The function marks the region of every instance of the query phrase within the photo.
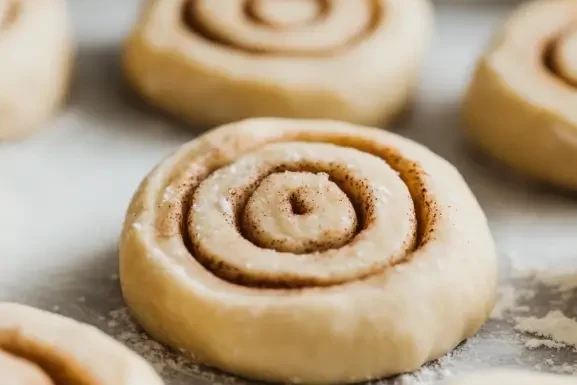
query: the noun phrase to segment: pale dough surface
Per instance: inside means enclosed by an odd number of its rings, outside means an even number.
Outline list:
[[[493,306],[496,286],[496,260],[494,247],[484,214],[460,174],[449,163],[419,144],[385,131],[332,121],[253,119],[220,127],[185,145],[161,162],[145,179],[134,196],[125,220],[120,249],[120,280],[125,300],[143,327],[157,339],[173,347],[185,349],[208,364],[250,378],[286,382],[325,383],[355,382],[415,370],[428,361],[439,357],[476,332],[486,320]],[[317,234],[316,242],[311,243],[310,234]]]
[[[577,385],[577,378],[566,375],[558,375],[516,370],[494,370],[481,373],[476,373],[462,376],[443,382],[442,385]]]
[[[577,125],[577,62],[577,33],[574,27],[577,22],[577,2],[570,0],[540,0],[521,5],[509,18],[496,34],[490,47],[480,60],[464,102],[464,115],[467,132],[481,147],[506,164],[532,177],[570,189],[577,189]]]
[[[202,0],[157,0],[148,2],[126,44],[123,61],[125,73],[129,81],[144,98],[153,104],[185,120],[198,124],[212,126],[250,117],[271,116],[294,118],[329,118],[371,125],[385,123],[402,111],[412,97],[432,32],[432,12],[427,0],[330,0],[325,14],[315,16],[323,6],[322,1],[314,0],[295,2],[262,0],[250,2],[253,11],[244,10],[239,0],[212,1]],[[195,18],[200,25],[195,29],[182,20],[192,12],[188,8],[196,9]]]
[[[0,140],[22,138],[41,128],[60,106],[67,93],[72,62],[71,24],[68,18],[67,4],[65,0],[0,0],[0,77]]]
[[[62,316],[19,304],[4,302],[0,302],[0,377],[2,385],[42,385],[75,384],[98,385],[163,385],[162,381],[147,362],[120,343],[93,327]]]

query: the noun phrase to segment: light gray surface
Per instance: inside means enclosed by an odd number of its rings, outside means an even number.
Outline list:
[[[176,146],[194,137],[195,133],[154,112],[147,110],[124,90],[118,67],[119,43],[135,19],[139,2],[126,0],[72,0],[71,5],[80,47],[76,82],[68,108],[49,129],[28,141],[0,144],[0,257],[0,299],[9,299],[51,309],[96,325],[117,336],[119,327],[109,322],[109,311],[123,307],[116,276],[116,246],[125,208],[138,182],[151,167]],[[577,261],[577,199],[527,182],[478,155],[463,143],[459,131],[459,99],[478,53],[482,50],[495,25],[510,10],[508,6],[445,6],[437,7],[437,35],[424,71],[415,107],[406,119],[398,124],[398,132],[425,144],[455,164],[463,173],[486,211],[500,251],[504,255],[513,251],[528,263]],[[549,358],[557,362],[574,362],[577,355],[569,351],[527,350],[508,322],[491,320],[476,338],[464,344],[444,366],[454,372],[497,365],[534,366]],[[171,385],[209,383],[208,377],[188,372],[168,381]],[[541,315],[546,312],[544,300],[532,302],[530,313]],[[573,312],[574,303],[568,301],[566,310]],[[503,257],[504,272],[506,277],[507,258]]]

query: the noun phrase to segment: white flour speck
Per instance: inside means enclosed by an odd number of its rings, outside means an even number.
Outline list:
[[[224,214],[228,215],[232,215],[232,206],[230,202],[224,197],[222,197],[218,200],[218,204],[220,209]]]
[[[451,359],[451,355],[450,354],[438,360],[440,361],[432,366],[424,367],[412,373],[405,374],[397,377],[392,381],[392,385],[431,385],[436,384],[440,381],[453,376],[452,372],[444,367]]]
[[[289,162],[297,162],[301,160],[302,158],[301,154],[291,151],[287,151],[286,154],[286,160]]]
[[[170,186],[168,186],[165,190],[163,194],[163,202],[174,202],[178,196],[177,192],[175,189]]]
[[[516,304],[517,300],[517,295],[516,290],[513,286],[508,285],[502,286],[499,290],[499,298],[491,314],[491,319],[504,319],[505,314],[513,310]]]
[[[566,345],[562,343],[550,340],[544,339],[533,338],[525,342],[525,347],[529,349],[536,349],[541,347],[545,347],[549,348],[558,349],[565,347]]]

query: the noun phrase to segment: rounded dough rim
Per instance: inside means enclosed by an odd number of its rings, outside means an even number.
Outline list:
[[[488,49],[480,58],[463,102],[463,114],[466,133],[485,151],[514,169],[540,181],[573,190],[577,189],[577,170],[569,165],[577,163],[577,111],[574,107],[577,102],[577,88],[559,73],[559,69],[552,68],[545,61],[551,54],[551,43],[555,48],[569,37],[565,35],[569,27],[577,25],[575,2],[568,0],[535,0],[519,6],[496,32]]]
[[[263,118],[243,121],[218,128],[183,146],[159,164],[142,183],[133,198],[125,221],[120,248],[120,271],[123,294],[138,320],[155,338],[174,347],[188,350],[207,363],[247,377],[269,380],[313,383],[352,382],[410,371],[447,352],[475,333],[488,317],[494,303],[496,284],[496,262],[493,242],[484,214],[463,179],[453,166],[421,145],[382,130],[360,127],[334,121],[301,121]],[[365,280],[323,288],[305,288],[292,291],[251,289],[226,282],[210,273],[192,257],[165,254],[155,244],[155,204],[173,170],[181,169],[199,153],[212,146],[235,147],[234,140],[249,141],[290,134],[291,131],[311,130],[328,135],[349,134],[383,142],[399,150],[403,156],[417,161],[428,173],[429,188],[441,207],[437,238],[412,254],[409,261]],[[305,357],[305,351],[311,351],[311,356]],[[334,362],[347,362],[337,366]]]

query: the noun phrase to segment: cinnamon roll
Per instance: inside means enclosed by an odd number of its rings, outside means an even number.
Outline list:
[[[509,19],[495,37],[491,46],[480,60],[467,94],[464,105],[464,115],[468,134],[485,150],[508,165],[537,179],[571,189],[577,189],[577,135],[577,3],[572,0],[539,0],[520,6]]]
[[[162,382],[149,364],[130,350],[95,328],[61,316],[26,306],[13,303],[0,302],[0,377],[2,384],[21,385],[162,385]]]
[[[173,347],[190,351],[204,363],[250,378],[281,382],[336,383],[354,382],[410,371],[440,356],[477,331],[491,313],[496,287],[495,249],[484,214],[460,174],[449,163],[418,144],[391,133],[335,121],[293,120],[260,118],[222,126],[186,144],[159,164],[142,182],[129,207],[120,244],[120,275],[123,294],[138,321],[153,337]]]
[[[213,126],[249,117],[272,116],[295,118],[328,118],[373,125],[388,121],[405,107],[411,97],[432,30],[432,13],[427,0],[153,0],[148,3],[126,45],[123,63],[127,79],[142,96],[153,104],[183,119],[196,124]]]
[[[499,370],[493,371],[481,372],[458,377],[442,383],[444,385],[520,385],[577,385],[577,381],[574,377],[534,372],[513,370]]]
[[[0,140],[21,138],[40,128],[45,121],[54,114],[65,96],[68,86],[72,55],[71,34],[65,0],[0,0],[0,76]]]

